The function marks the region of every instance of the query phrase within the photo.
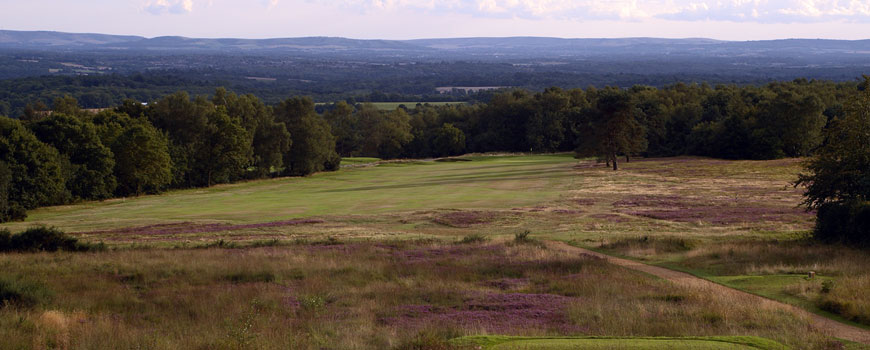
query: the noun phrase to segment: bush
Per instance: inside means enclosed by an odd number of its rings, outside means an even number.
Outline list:
[[[324,164],[324,170],[329,171],[336,171],[340,169],[341,159],[341,157],[336,153],[332,153],[334,154],[329,155],[325,163]]]
[[[43,227],[34,227],[15,235],[11,235],[8,230],[0,231],[0,252],[8,251],[27,252],[47,251],[52,252],[60,250],[69,251],[81,251],[98,250],[104,246],[100,245],[94,245],[79,243],[77,239],[69,236],[65,233],[55,228]]]
[[[815,230],[814,233],[815,238],[821,241],[829,243],[841,243],[865,247],[870,247],[870,202],[846,202],[844,203],[826,203],[820,206],[818,210]]]
[[[30,282],[17,278],[0,277],[0,307],[7,305],[13,305],[17,306],[28,307],[44,303],[52,297],[53,293],[43,285],[38,283]]]
[[[465,236],[457,243],[464,244],[470,244],[483,243],[488,241],[489,240],[485,235],[477,233],[476,233]]]
[[[11,232],[7,229],[2,229],[4,230],[0,230],[0,252],[11,250]]]
[[[517,243],[530,243],[534,241],[533,239],[529,237],[531,233],[529,230],[524,230],[523,232],[517,233],[516,232],[514,242]]]
[[[266,271],[258,271],[256,272],[242,272],[232,273],[225,276],[224,275],[224,279],[228,281],[236,284],[247,283],[267,283],[275,281],[275,276],[272,272]]]

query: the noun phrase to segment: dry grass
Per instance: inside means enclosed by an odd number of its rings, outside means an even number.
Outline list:
[[[624,239],[599,245],[601,249],[636,258],[672,264],[705,275],[715,280],[721,276],[739,276],[762,277],[738,279],[739,287],[767,296],[798,304],[813,310],[822,310],[833,313],[853,322],[870,325],[870,296],[866,293],[870,288],[870,256],[864,251],[836,245],[825,245],[806,240],[800,241],[760,241],[756,240],[725,242],[712,242],[696,241],[687,247],[681,239],[674,238],[642,239]],[[806,276],[812,271],[818,276],[814,279],[802,278],[785,278],[781,276]],[[726,283],[732,279],[720,280]]]
[[[820,308],[833,313],[838,314],[849,320],[860,323],[870,325],[870,294],[866,293],[870,290],[870,275],[864,275],[858,276],[850,276],[838,279],[829,286],[823,286],[822,292],[819,293],[818,304]]]
[[[812,330],[806,320],[779,311],[759,312],[760,307],[738,297],[718,295],[705,290],[677,286],[585,256],[572,256],[536,246],[499,243],[473,244],[445,244],[425,241],[293,246],[238,249],[142,250],[79,254],[0,255],[3,270],[34,277],[34,281],[54,291],[55,297],[41,306],[30,308],[8,306],[0,310],[0,336],[10,349],[52,348],[251,349],[374,349],[397,348],[431,332],[442,337],[481,334],[544,335],[631,335],[635,336],[760,335],[805,348],[823,348],[828,345],[825,335]]]

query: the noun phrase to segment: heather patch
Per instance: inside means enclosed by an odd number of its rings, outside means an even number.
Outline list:
[[[397,249],[392,252],[393,257],[410,263],[425,262],[448,258],[451,259],[458,259],[478,254],[485,253],[487,257],[492,258],[491,254],[496,253],[500,256],[504,249],[503,246],[495,245],[487,245],[483,246],[435,246],[422,248],[402,249]]]
[[[595,204],[597,200],[590,198],[577,198],[571,200],[572,203],[579,206],[591,206]]]
[[[455,211],[436,216],[433,220],[436,223],[452,227],[465,228],[475,225],[490,223],[496,220],[500,216],[497,212],[485,211]]]
[[[678,196],[654,195],[636,195],[634,196],[629,196],[613,203],[613,206],[618,207],[684,207],[688,204],[685,198]]]
[[[582,334],[586,330],[571,323],[565,310],[567,305],[576,299],[553,294],[495,293],[486,293],[469,297],[460,306],[444,307],[429,305],[406,305],[396,308],[394,316],[381,318],[381,322],[405,328],[419,329],[431,324],[435,324],[474,329],[490,333],[503,334],[551,333],[560,334]]]
[[[724,225],[737,223],[774,221],[779,222],[786,222],[809,219],[813,213],[808,213],[803,209],[795,207],[769,206],[752,203],[748,200],[744,201],[733,199],[706,199],[667,195],[639,195],[637,196],[629,196],[613,203],[618,212],[655,219],[682,222],[704,222]]]
[[[653,210],[629,211],[625,213],[656,219],[683,222],[705,222],[724,225],[738,223],[765,222],[775,221],[784,222],[807,219],[813,215],[799,208],[790,208],[755,206],[732,206],[712,205],[707,207],[657,209]]]
[[[530,283],[529,278],[499,278],[501,279],[489,280],[484,283],[486,286],[496,288],[505,291],[511,290],[515,290],[527,287]]]
[[[577,215],[585,213],[585,211],[576,209],[555,209],[551,212],[558,214],[573,215]]]
[[[621,223],[631,221],[631,219],[622,215],[606,213],[600,214],[594,214],[587,216],[590,218],[597,219],[608,222],[613,223]]]

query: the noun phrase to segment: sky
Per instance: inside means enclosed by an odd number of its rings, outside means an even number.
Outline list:
[[[150,37],[169,35],[211,38],[258,38],[320,36],[335,36],[363,39],[401,39],[467,37],[544,36],[570,38],[650,37],[677,38],[701,37],[725,40],[756,40],[794,38],[870,39],[870,0],[386,0],[6,0],[0,0],[0,30],[38,30],[135,35]]]

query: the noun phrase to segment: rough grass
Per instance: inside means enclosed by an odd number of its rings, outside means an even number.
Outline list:
[[[678,287],[640,273],[617,267],[599,259],[543,249],[536,245],[435,243],[427,242],[350,243],[335,245],[303,245],[241,249],[135,250],[94,253],[0,254],[0,266],[17,271],[54,292],[55,297],[41,306],[0,308],[0,337],[11,350],[60,347],[99,349],[135,348],[168,349],[186,348],[249,349],[367,349],[412,348],[414,344],[444,344],[449,337],[482,334],[500,334],[530,336],[689,336],[754,335],[809,349],[821,349],[831,344],[825,335],[812,330],[804,319],[733,296],[722,296],[707,290]]]
[[[802,307],[813,312],[870,327],[870,299],[866,292],[870,287],[870,257],[864,251],[836,245],[824,245],[805,240],[785,241],[741,241],[721,243],[696,243],[690,249],[674,249],[682,246],[672,238],[652,239],[623,239],[598,245],[600,249],[622,255],[648,260],[688,271],[725,285]],[[815,273],[813,280],[808,277],[809,271]]]
[[[484,336],[472,336],[455,339],[453,343],[459,345],[476,345],[488,350],[527,349],[553,350],[568,349],[624,349],[628,350],[687,349],[715,350],[722,349],[748,349],[783,350],[788,349],[781,344],[767,339],[756,337],[694,337],[672,338],[667,337],[647,338],[640,337],[626,338],[591,337],[572,337],[556,338],[534,337]]]

